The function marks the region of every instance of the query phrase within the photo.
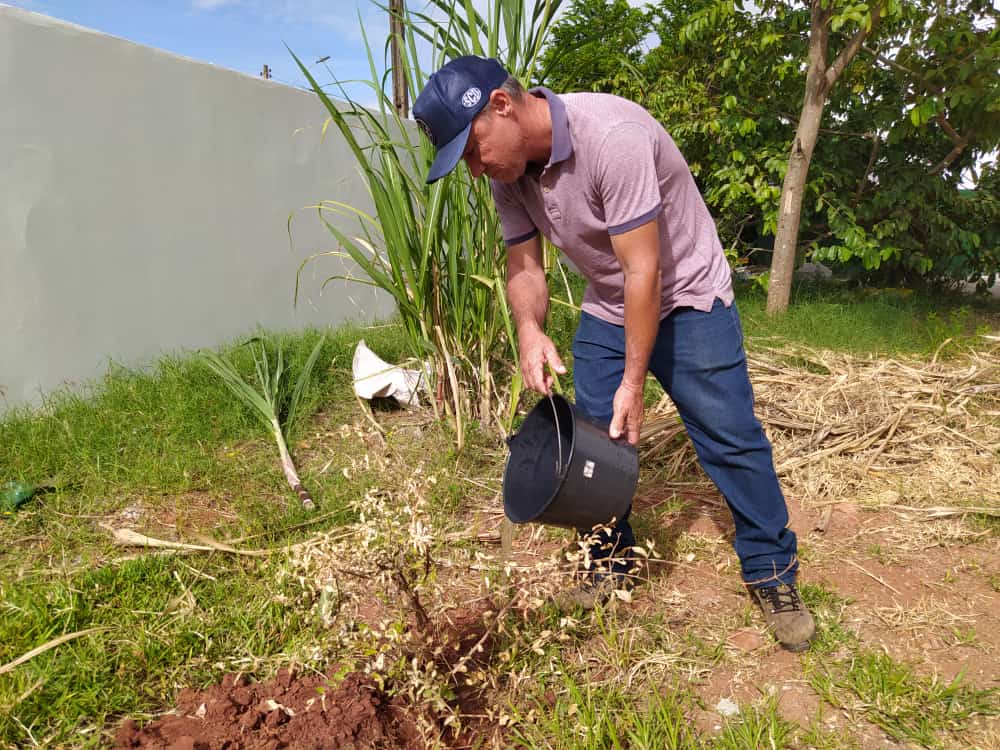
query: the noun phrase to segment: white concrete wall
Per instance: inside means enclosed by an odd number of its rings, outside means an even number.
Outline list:
[[[332,127],[324,143],[319,142],[325,111],[314,94],[194,61],[7,6],[0,6],[0,405],[38,402],[40,395],[66,383],[79,383],[102,375],[110,360],[130,366],[145,366],[160,353],[217,344],[251,331],[257,323],[276,330],[388,316],[392,301],[367,286],[333,281],[321,295],[319,285],[331,273],[344,272],[338,261],[328,260],[310,270],[297,310],[292,305],[296,269],[303,258],[334,243],[313,212],[302,212],[293,224],[293,249],[285,227],[290,213],[323,199],[345,200],[370,211],[371,204],[350,152]]]

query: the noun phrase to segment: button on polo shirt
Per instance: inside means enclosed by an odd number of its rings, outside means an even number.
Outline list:
[[[582,304],[583,311],[620,326],[624,324],[624,276],[610,239],[655,219],[658,223],[661,260],[661,318],[680,305],[710,311],[716,296],[728,306],[733,302],[730,272],[713,221],[682,155],[661,125],[640,105],[612,95],[585,93],[557,95],[544,88],[532,89],[531,95],[544,96],[549,105],[552,124],[552,149],[548,164],[531,166],[515,183],[491,182],[507,246],[520,244],[540,232],[567,255],[589,282]]]

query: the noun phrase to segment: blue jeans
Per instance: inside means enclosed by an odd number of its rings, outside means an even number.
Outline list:
[[[735,550],[740,560],[743,579],[748,584],[794,583],[797,566],[795,533],[787,528],[788,512],[773,465],[771,446],[753,410],[753,395],[747,369],[741,325],[735,303],[728,308],[717,298],[709,314],[689,307],[677,308],[661,322],[648,367],[675,403],[702,466],[719,489],[732,512],[735,525]],[[625,357],[625,329],[583,312],[573,344],[576,405],[590,416],[609,424],[613,413],[613,397],[623,378]],[[596,559],[635,544],[627,513],[601,545],[593,545],[591,555]]]

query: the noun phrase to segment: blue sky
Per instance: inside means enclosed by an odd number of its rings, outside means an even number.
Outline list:
[[[296,85],[307,85],[285,47],[286,43],[306,64],[310,65],[321,82],[328,82],[332,77],[316,60],[329,55],[328,63],[337,78],[371,80],[358,18],[359,11],[375,52],[381,58],[388,23],[387,17],[371,0],[0,0],[6,4],[51,16],[136,42],[253,75],[259,74],[264,63],[270,66],[274,80]],[[374,96],[365,87],[351,87],[352,96],[365,103],[374,102]]]

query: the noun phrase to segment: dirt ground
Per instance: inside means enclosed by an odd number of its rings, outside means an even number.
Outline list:
[[[351,587],[336,566],[358,543],[317,536],[288,558],[290,578],[302,582],[302,602],[318,601],[324,624],[349,639],[360,630],[387,635],[387,622],[396,621],[395,659],[409,698],[357,672],[337,681],[328,665],[252,685],[235,675],[203,692],[182,691],[173,711],[139,728],[128,720],[117,734],[119,748],[474,748],[518,747],[510,725],[546,719],[568,700],[565,677],[613,687],[631,700],[653,689],[694,696],[685,715],[705,741],[722,732],[728,715],[768,703],[802,730],[791,748],[908,748],[896,724],[900,697],[918,717],[947,701],[926,694],[957,679],[966,689],[993,692],[991,711],[1000,692],[1000,536],[997,531],[1000,431],[996,403],[998,362],[983,355],[968,365],[835,360],[811,355],[824,374],[763,361],[756,392],[773,440],[793,528],[799,539],[799,584],[816,606],[822,644],[803,654],[786,653],[773,640],[741,584],[731,515],[719,494],[695,467],[693,451],[668,436],[644,449],[642,478],[631,518],[641,544],[654,551],[639,586],[598,613],[575,618],[546,614],[544,600],[567,581],[560,551],[572,546],[572,534],[530,525],[516,528],[509,553],[502,550],[499,456],[485,456],[474,477],[448,467],[444,481],[456,489],[456,508],[439,518],[427,498],[438,481],[413,453],[423,429],[416,417],[379,415],[401,442],[386,440],[367,423],[319,425],[305,467],[337,465],[344,474],[371,470],[387,482],[358,499],[363,523],[348,531],[385,560],[357,562],[370,568],[369,582]],[[1000,717],[974,714],[969,719],[933,721],[925,747],[961,750],[1000,749]],[[867,660],[887,666],[872,669],[871,680],[903,680],[906,685],[851,687],[842,675]],[[338,606],[328,617],[321,605],[328,590],[337,590]],[[339,447],[349,435],[359,455],[349,456]],[[456,736],[442,716],[458,721],[464,730]],[[786,391],[804,383],[805,398]],[[451,634],[434,642],[429,633]],[[497,644],[485,638],[495,628]],[[799,741],[808,732],[819,740]]]
[[[355,673],[347,676],[327,693],[328,686],[337,681],[334,673],[299,675],[284,669],[274,680],[254,684],[237,675],[228,675],[222,683],[203,691],[185,690],[178,694],[176,712],[139,728],[130,720],[125,722],[116,735],[117,748],[153,748],[163,750],[277,750],[281,748],[301,748],[305,750],[352,750],[356,748],[399,748],[403,750],[418,750],[424,746],[415,727],[398,701],[387,700],[370,679]]]
[[[935,544],[916,550],[895,548],[890,538],[905,525],[896,513],[868,511],[848,502],[806,509],[789,498],[790,525],[799,535],[800,549],[806,552],[799,574],[800,583],[818,585],[844,599],[843,625],[857,634],[866,648],[886,653],[895,660],[913,666],[916,673],[948,682],[961,674],[963,683],[981,689],[1000,688],[1000,595],[995,587],[1000,568],[1000,546],[994,536],[973,543]],[[637,597],[637,606],[658,607],[664,599],[682,602],[680,617],[703,628],[727,630],[725,660],[695,685],[705,709],[694,718],[704,732],[718,732],[722,718],[714,708],[725,698],[742,707],[768,695],[777,696],[780,715],[806,728],[818,719],[829,731],[842,731],[861,748],[906,747],[853,713],[825,704],[806,680],[802,657],[780,649],[766,633],[756,612],[749,627],[736,617],[751,605],[738,580],[738,562],[731,548],[732,524],[725,509],[714,503],[705,503],[674,521],[708,550],[694,562],[674,565],[649,587],[661,591],[660,597]],[[1000,748],[1000,721],[983,717],[961,742],[942,741],[945,748]]]
[[[891,543],[909,521],[892,512],[867,510],[847,502],[806,509],[790,497],[791,527],[797,531],[804,556],[799,581],[815,584],[845,600],[842,624],[857,634],[866,646],[914,667],[916,673],[948,681],[961,674],[964,683],[982,689],[1000,686],[1000,595],[996,587],[1000,547],[991,534],[951,544],[946,535],[917,549]],[[719,497],[705,491],[690,495],[688,505],[676,512],[657,512],[664,498],[649,488],[636,499],[636,516],[642,529],[666,541],[665,561],[651,568],[649,580],[635,590],[632,604],[615,603],[615,614],[621,620],[661,612],[672,631],[698,633],[714,639],[724,634],[725,654],[715,667],[693,675],[690,683],[702,707],[691,717],[704,737],[720,732],[723,720],[718,707],[723,698],[740,707],[774,695],[781,716],[806,728],[818,722],[827,732],[843,731],[856,748],[905,747],[849,709],[826,704],[808,683],[802,656],[785,652],[772,641],[739,583],[737,559],[731,548],[732,522]],[[427,748],[401,698],[388,699],[368,677],[355,673],[336,681],[332,669],[326,674],[281,672],[273,681],[254,683],[235,675],[204,691],[182,690],[173,712],[141,727],[127,720],[117,734],[117,747],[174,750],[214,750],[302,748]],[[959,745],[944,739],[943,747],[1000,747],[1000,723],[994,718],[976,720]],[[480,722],[453,742],[452,747],[505,747],[507,733],[494,723]],[[516,531],[514,557],[522,560],[550,553],[559,543],[526,528]],[[453,612],[462,615],[461,601]]]

